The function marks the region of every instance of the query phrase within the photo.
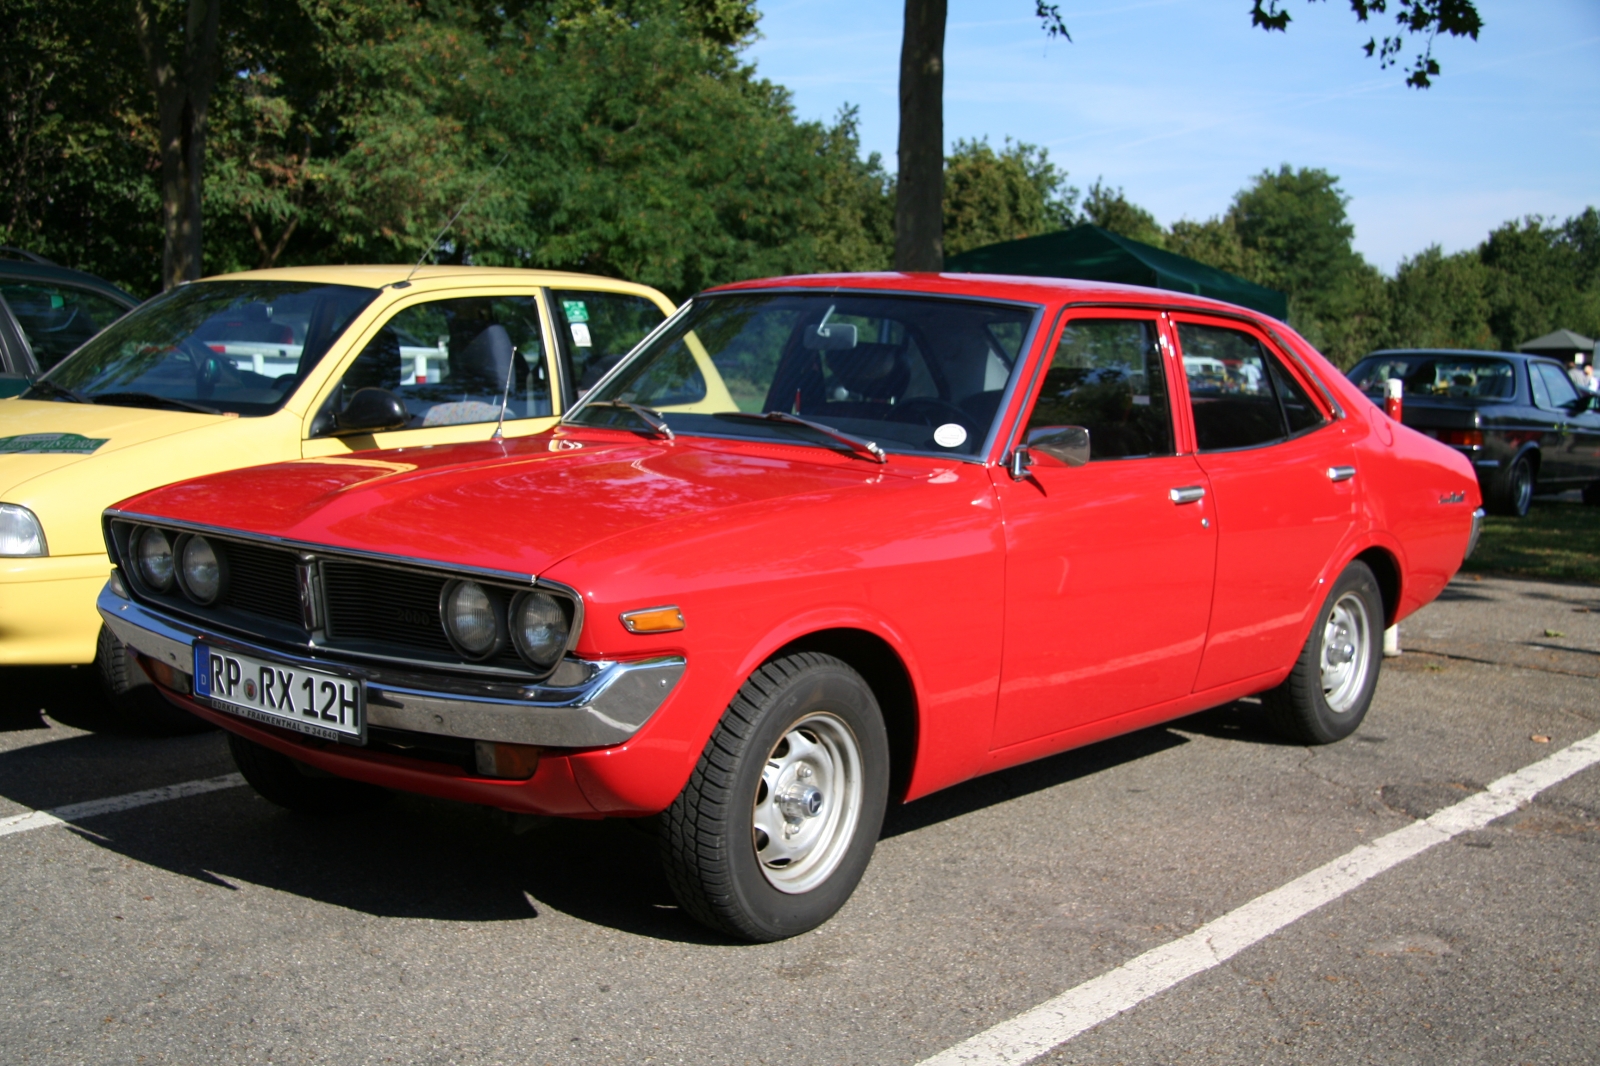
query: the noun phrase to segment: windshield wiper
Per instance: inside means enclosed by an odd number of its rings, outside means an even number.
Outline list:
[[[160,396],[145,392],[114,392],[96,395],[85,402],[118,406],[149,407],[164,407],[212,415],[223,414],[220,410],[177,398]]]
[[[779,411],[771,411],[763,413],[741,412],[719,412],[714,417],[752,421],[775,422],[805,427],[848,446],[853,453],[867,457],[878,463],[887,463],[886,453],[877,443],[842,432],[824,424]]]
[[[623,400],[595,400],[585,406],[606,406],[628,410],[641,420],[658,436],[670,441],[675,439],[675,434],[658,412],[639,404]]]
[[[29,391],[36,390],[41,390],[60,398],[76,403],[91,404],[93,401],[74,391],[45,378],[41,378],[31,383]]]

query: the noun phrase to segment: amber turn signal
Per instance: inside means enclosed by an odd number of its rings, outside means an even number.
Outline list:
[[[680,609],[676,606],[664,606],[622,613],[621,619],[625,627],[632,633],[654,633],[679,631],[686,627]]]
[[[476,766],[479,776],[516,780],[527,780],[533,776],[539,763],[541,752],[539,747],[530,745],[475,741]]]

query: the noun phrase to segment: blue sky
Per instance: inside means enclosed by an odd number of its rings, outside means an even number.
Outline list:
[[[1100,176],[1168,224],[1180,218],[1204,219],[1225,210],[1234,193],[1262,170],[1283,164],[1322,167],[1341,179],[1360,252],[1384,271],[1433,243],[1450,252],[1475,245],[1500,222],[1532,213],[1562,219],[1600,201],[1600,0],[1477,0],[1486,26],[1478,41],[1441,39],[1434,49],[1444,71],[1428,91],[1409,89],[1397,67],[1385,71],[1360,51],[1373,29],[1357,23],[1344,0],[1287,0],[1294,20],[1286,34],[1268,34],[1250,26],[1247,0],[1060,0],[1073,43],[1045,39],[1029,0],[950,0],[946,47],[945,132],[947,141],[986,136],[997,146],[1009,137],[1043,146],[1081,189]],[[893,0],[760,0],[762,38],[746,52],[763,76],[790,88],[800,118],[828,120],[846,103],[860,106],[863,146],[896,165],[898,63],[903,5]]]

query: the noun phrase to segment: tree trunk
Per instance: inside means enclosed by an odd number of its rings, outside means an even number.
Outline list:
[[[900,75],[900,116],[894,264],[898,271],[940,271],[943,267],[942,221],[944,149],[942,123],[943,53],[947,7],[947,0],[906,0]]]
[[[162,174],[162,212],[164,235],[162,280],[165,290],[202,275],[202,183],[209,102],[218,72],[218,32],[221,0],[187,0],[181,53],[176,62],[170,57],[165,30],[157,24],[153,0],[133,0],[133,21],[157,103]]]

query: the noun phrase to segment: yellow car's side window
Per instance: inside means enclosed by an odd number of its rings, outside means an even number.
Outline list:
[[[537,296],[531,294],[464,297],[431,301],[406,307],[389,318],[349,365],[326,403],[321,423],[313,425],[312,436],[326,435],[337,426],[337,418],[361,389],[377,388],[396,395],[403,403],[409,420],[403,430],[497,422],[541,418],[552,415],[551,383],[541,334]]]

